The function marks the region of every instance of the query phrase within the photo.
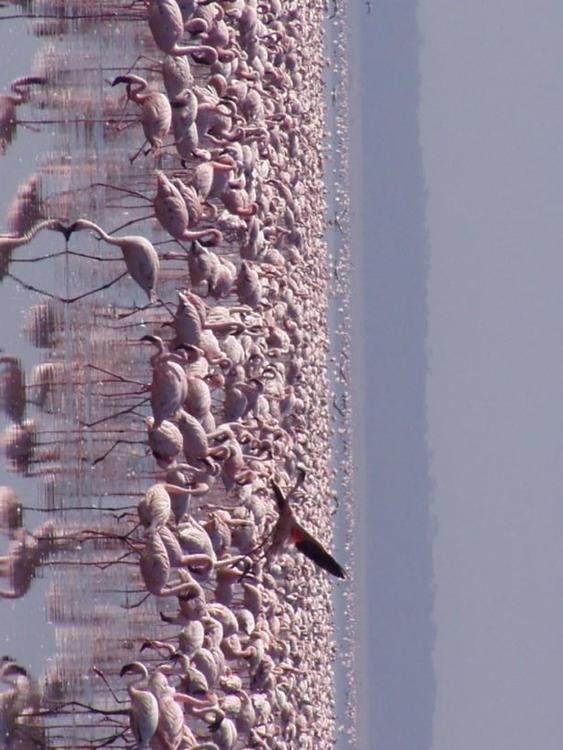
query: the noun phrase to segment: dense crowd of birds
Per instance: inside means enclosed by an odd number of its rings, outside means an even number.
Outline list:
[[[41,565],[93,564],[101,573],[130,563],[145,591],[120,616],[133,617],[150,597],[159,597],[161,635],[140,642],[138,657],[113,673],[95,670],[110,695],[127,679],[128,707],[88,704],[61,700],[53,688],[39,689],[25,669],[7,656],[0,665],[0,735],[8,748],[50,747],[43,721],[61,720],[64,711],[111,720],[83,746],[98,747],[133,741],[135,747],[162,750],[330,747],[334,737],[330,578],[346,578],[345,570],[327,549],[331,528],[329,392],[327,381],[327,266],[323,212],[323,111],[318,99],[322,81],[323,8],[317,3],[240,0],[233,2],[152,0],[120,11],[144,16],[150,33],[146,48],[151,81],[128,69],[108,82],[114,88],[125,86],[126,101],[137,106],[144,138],[129,161],[148,160],[147,192],[131,185],[105,185],[104,190],[140,200],[177,249],[164,253],[142,233],[125,235],[88,218],[65,215],[50,219],[33,209],[33,180],[21,191],[10,221],[10,234],[0,236],[0,277],[21,281],[11,270],[17,251],[46,229],[63,236],[62,255],[88,255],[73,249],[76,233],[87,231],[121,252],[125,269],[114,279],[68,298],[50,292],[27,323],[34,344],[52,347],[61,323],[56,302],[75,303],[130,277],[146,296],[146,306],[118,310],[120,319],[144,315],[154,330],[127,342],[150,354],[147,380],[91,362],[94,382],[136,387],[139,400],[84,427],[104,426],[104,451],[91,462],[98,466],[139,440],[138,432],[113,430],[111,424],[146,408],[144,441],[156,463],[154,479],[136,504],[136,518],[124,513],[88,525],[49,520],[29,532],[22,526],[26,510],[11,488],[0,488],[0,527],[10,540],[7,553],[0,557],[0,597],[16,599],[27,593]],[[7,354],[0,358],[0,403],[11,423],[1,438],[9,464],[26,477],[57,465],[57,445],[42,441],[36,420],[25,416],[29,406],[49,414],[61,409],[59,386],[77,375],[75,363],[47,361],[35,367],[28,384],[20,360]],[[29,100],[28,87],[46,85],[43,75],[13,81],[13,96],[0,99],[0,133],[7,148],[16,125],[16,107]],[[175,300],[166,297],[165,264],[175,265]],[[133,122],[131,139],[141,141]]]

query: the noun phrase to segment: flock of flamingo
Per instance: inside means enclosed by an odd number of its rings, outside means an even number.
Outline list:
[[[84,73],[73,79],[47,65],[12,83],[12,95],[0,97],[0,137],[5,153],[13,145],[24,106],[51,100],[67,136],[73,125],[83,129],[81,160],[74,153],[50,179],[66,180],[66,190],[42,191],[36,174],[20,189],[10,212],[7,234],[0,235],[0,283],[23,289],[35,302],[24,325],[31,343],[47,352],[28,377],[19,357],[6,351],[0,355],[0,404],[9,422],[1,440],[9,469],[40,480],[43,504],[22,501],[11,487],[0,487],[0,530],[8,544],[0,560],[0,598],[13,601],[28,595],[41,568],[52,580],[47,609],[67,652],[51,660],[41,682],[14,655],[0,658],[0,746],[13,749],[130,747],[157,750],[310,750],[335,746],[336,731],[332,581],[349,575],[330,549],[336,503],[331,452],[335,399],[328,380],[330,275],[326,241],[324,39],[327,10],[319,0],[136,0],[117,8],[115,2],[66,6],[45,2],[41,35],[106,31],[108,50],[92,67],[88,44],[83,45]],[[128,32],[136,59],[123,61],[123,48],[110,41],[117,24]],[[43,521],[30,532],[23,520],[40,511]],[[346,400],[336,410],[345,417]]]

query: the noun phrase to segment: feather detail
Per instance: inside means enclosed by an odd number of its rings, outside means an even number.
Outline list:
[[[276,502],[279,513],[282,514],[287,504],[287,501],[282,491],[277,483],[273,480],[271,480],[272,487],[274,492]]]
[[[295,543],[295,548],[319,566],[334,576],[342,579],[346,578],[346,571],[324,547],[307,533],[303,531]]]

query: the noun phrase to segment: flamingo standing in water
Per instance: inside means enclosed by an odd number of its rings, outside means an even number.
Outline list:
[[[147,335],[140,340],[149,342],[157,347],[157,353],[151,357],[150,361],[153,371],[150,389],[150,399],[154,420],[154,427],[160,427],[161,423],[175,416],[182,406],[188,395],[188,382],[184,367],[185,360],[181,357],[182,352],[176,353],[167,352],[163,341],[159,336]]]
[[[136,749],[145,750],[150,747],[150,743],[158,728],[159,716],[159,709],[157,699],[148,688],[148,670],[142,663],[136,661],[123,666],[120,672],[121,677],[127,674],[138,674],[137,678],[129,683],[127,688],[130,699],[130,707],[129,714],[130,728],[136,742]]]
[[[176,0],[151,0],[148,9],[148,23],[156,44],[165,53],[174,57],[197,54],[199,63],[204,55],[205,62],[211,65],[217,61],[218,53],[213,47],[206,45],[199,45],[183,46],[179,43],[184,33],[184,22],[180,8]]]
[[[158,300],[155,289],[160,266],[158,254],[151,242],[142,236],[126,236],[114,237],[106,233],[103,228],[88,219],[79,219],[71,225],[67,231],[69,235],[76,231],[91,229],[97,233],[99,237],[109,244],[121,248],[127,271],[136,282],[147,294],[152,304]],[[115,283],[126,274],[122,274],[111,283]],[[107,288],[108,284],[100,288]]]
[[[170,129],[172,121],[172,111],[170,103],[166,95],[160,92],[152,91],[142,93],[148,85],[146,80],[136,75],[117,76],[112,83],[112,87],[124,82],[127,86],[127,97],[141,107],[141,119],[145,140],[135,154],[129,159],[132,164],[148,142],[151,147],[145,152],[145,156],[151,151],[157,151],[162,145],[164,140]]]
[[[9,657],[5,656],[0,658],[0,683],[7,685],[8,689],[0,691],[0,746],[8,748],[40,746],[45,742],[44,732],[39,724],[35,724],[39,709],[40,693],[36,685],[26,670]]]
[[[16,107],[29,101],[29,94],[23,87],[36,84],[44,84],[48,81],[43,77],[33,76],[29,76],[16,79],[11,84],[12,95],[0,95],[0,155],[5,153],[7,145],[11,143],[17,126]]]
[[[19,235],[12,234],[0,235],[0,280],[8,273],[12,255],[12,251],[16,248],[30,243],[37,234],[44,229],[62,232],[68,240],[69,230],[63,223],[56,219],[48,219],[37,224],[23,234]],[[35,259],[40,261],[40,258]]]
[[[182,241],[197,240],[209,234],[211,244],[219,244],[223,238],[221,232],[214,228],[195,230],[189,230],[190,218],[187,205],[181,193],[171,180],[169,180],[163,172],[157,172],[157,191],[154,201],[155,216],[166,231],[176,240]]]
[[[201,208],[198,207],[199,215],[190,216],[189,207],[182,193],[174,183],[161,171],[156,170],[155,174],[157,179],[157,192],[153,199],[139,192],[103,183],[98,184],[141,199],[152,205],[153,210],[150,214],[130,220],[114,229],[112,233],[138,222],[153,218],[156,218],[164,230],[168,232],[175,240],[182,241],[196,240],[209,234],[208,244],[220,244],[223,239],[222,233],[216,228],[209,228],[192,231],[188,228],[202,217]],[[189,201],[191,206],[193,201]]]

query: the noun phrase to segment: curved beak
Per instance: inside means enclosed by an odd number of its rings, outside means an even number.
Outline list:
[[[131,84],[131,79],[127,76],[119,76],[115,78],[111,84],[112,87],[122,83],[125,83],[129,85]]]
[[[61,232],[64,236],[66,241],[68,241],[73,230],[73,225],[68,226],[60,222],[55,223],[52,228],[54,232],[55,231]]]
[[[82,229],[86,227],[80,227],[79,221],[75,221],[70,225],[66,227],[66,231],[64,233],[67,240],[69,239],[72,234],[76,231],[80,231]]]

